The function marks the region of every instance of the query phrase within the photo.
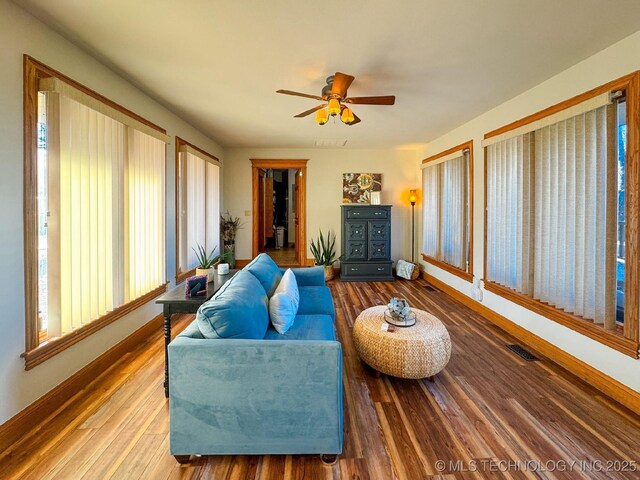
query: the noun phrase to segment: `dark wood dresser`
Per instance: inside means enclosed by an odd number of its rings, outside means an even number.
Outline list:
[[[357,205],[347,204],[342,206],[342,233],[341,280],[346,281],[393,281],[391,253],[391,205]]]

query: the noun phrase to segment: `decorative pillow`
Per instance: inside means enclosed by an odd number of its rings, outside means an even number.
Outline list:
[[[260,254],[246,266],[243,270],[250,272],[259,280],[269,298],[273,295],[282,277],[282,273],[276,263],[265,253]]]
[[[230,280],[209,300],[200,307],[196,315],[196,320],[202,335],[206,338],[225,338],[264,339],[269,322],[268,307],[268,300],[259,281],[250,272],[240,271]]]
[[[278,333],[283,334],[293,325],[295,317],[297,313],[300,299],[297,283],[295,276],[291,269],[287,269],[273,295],[269,301],[269,310],[271,322]]]

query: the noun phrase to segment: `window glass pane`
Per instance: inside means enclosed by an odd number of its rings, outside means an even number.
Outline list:
[[[616,321],[620,323],[624,322],[624,293],[625,271],[625,255],[626,195],[625,191],[626,171],[627,135],[626,106],[626,102],[622,101],[618,103],[617,115],[618,153],[617,157],[618,161],[618,208],[617,231],[617,246],[616,291]]]
[[[39,92],[38,97],[37,148],[37,200],[38,222],[38,300],[39,330],[46,333],[48,319],[47,315],[48,311],[47,251],[47,216],[48,212],[47,169],[47,129],[46,94]]]

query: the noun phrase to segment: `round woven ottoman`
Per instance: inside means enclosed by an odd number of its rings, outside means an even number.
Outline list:
[[[397,327],[394,332],[381,331],[381,325],[385,324],[384,315],[387,306],[377,306],[365,310],[357,317],[353,329],[353,338],[355,346],[362,360],[377,371],[396,377],[414,379],[432,377],[443,369],[449,361],[451,353],[451,342],[449,334],[442,322],[432,315],[422,310],[412,309],[416,315],[416,325],[409,327]]]

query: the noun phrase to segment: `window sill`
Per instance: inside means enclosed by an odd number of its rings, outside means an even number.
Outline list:
[[[195,268],[186,272],[177,272],[176,277],[176,284],[178,284],[182,282],[188,278],[195,275],[196,270]]]
[[[602,327],[580,317],[556,308],[548,304],[544,303],[505,287],[484,279],[485,289],[506,299],[524,307],[547,318],[603,344],[633,358],[638,359],[639,342],[624,337],[622,328],[618,327],[614,330],[606,330]]]
[[[422,255],[423,260],[428,263],[444,270],[465,280],[469,282],[473,282],[473,274],[469,272],[464,271],[459,268],[442,261],[436,259],[423,254]]]
[[[117,308],[97,319],[80,327],[65,335],[47,340],[34,349],[26,352],[20,355],[25,359],[25,370],[29,370],[49,359],[94,333],[157,297],[166,291],[166,283],[150,292],[127,304]]]

